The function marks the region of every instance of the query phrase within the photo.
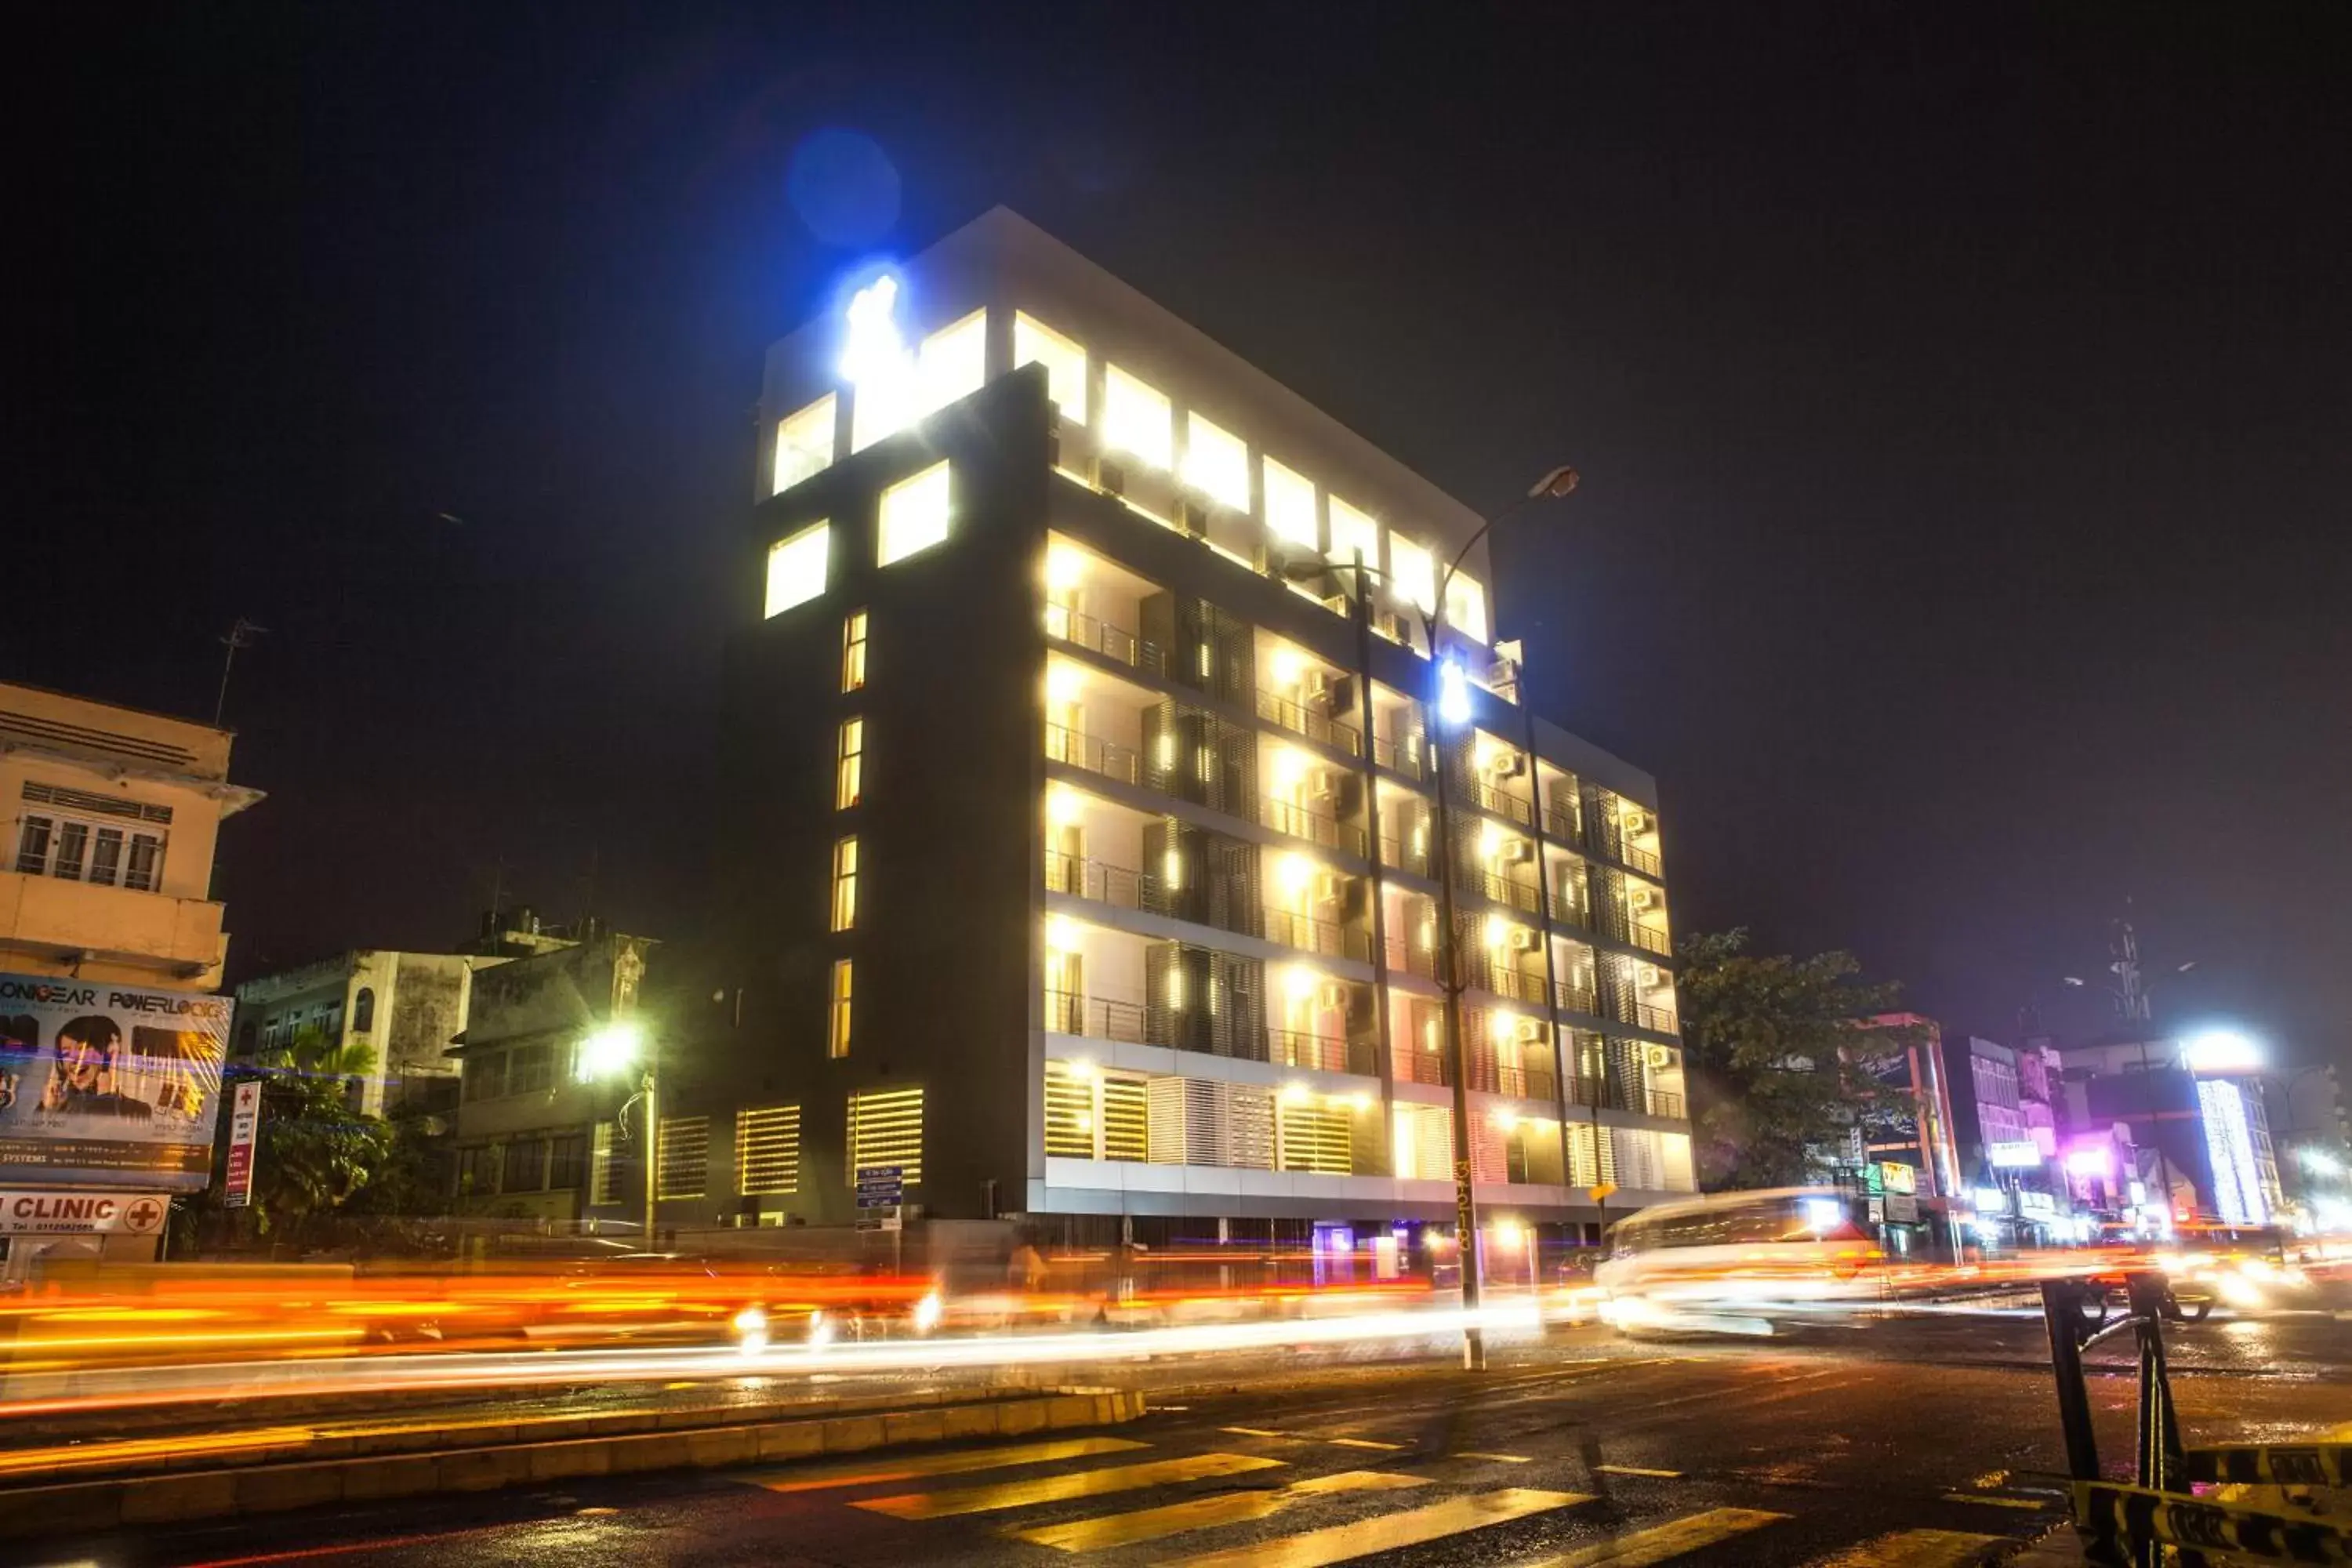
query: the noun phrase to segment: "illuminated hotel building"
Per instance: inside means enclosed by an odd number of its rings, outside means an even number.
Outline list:
[[[1522,710],[1513,645],[1496,641],[1483,546],[1451,584],[1444,656],[1469,672],[1471,717],[1435,742],[1422,620],[1446,564],[1480,520],[1401,464],[1025,221],[999,208],[885,275],[767,353],[758,481],[726,674],[724,775],[740,1058],[723,1098],[678,1102],[708,1159],[703,1207],[835,1223],[852,1216],[857,1168],[900,1166],[908,1200],[933,1216],[1126,1215],[1380,1226],[1454,1216],[1433,853],[1435,768],[1450,772],[1475,1181],[1488,1213],[1525,1223],[1594,1221],[1591,1185],[1613,1182],[1612,1213],[1694,1187],[1655,795],[1647,775]],[[1350,604],[1357,552],[1376,571],[1364,633]]]

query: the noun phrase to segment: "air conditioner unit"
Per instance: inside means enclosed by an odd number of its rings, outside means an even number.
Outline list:
[[[1530,1018],[1522,1018],[1516,1021],[1515,1037],[1517,1044],[1539,1044],[1543,1038],[1543,1026],[1540,1020]]]
[[[1534,854],[1534,846],[1531,840],[1519,837],[1513,837],[1503,841],[1500,851],[1500,858],[1507,863],[1525,863],[1532,860]]]
[[[1629,836],[1638,837],[1649,832],[1653,825],[1648,816],[1641,811],[1628,811],[1623,814],[1622,820],[1622,831]]]
[[[1320,800],[1335,799],[1339,790],[1339,775],[1335,770],[1325,767],[1317,767],[1309,770],[1307,775],[1307,790],[1311,797]]]
[[[1506,751],[1497,754],[1491,769],[1492,776],[1498,779],[1517,777],[1525,772],[1526,758],[1516,751]]]
[[[1652,964],[1643,964],[1639,967],[1637,973],[1640,985],[1645,988],[1653,988],[1660,984],[1664,977],[1664,973],[1659,966]]]
[[[1505,658],[1497,658],[1491,666],[1487,677],[1488,683],[1495,688],[1516,687],[1521,670],[1517,661]]]
[[[1332,678],[1328,672],[1318,668],[1307,670],[1301,682],[1302,700],[1309,705],[1328,706],[1331,696]]]
[[[1508,943],[1513,952],[1533,952],[1538,950],[1541,940],[1538,932],[1532,928],[1515,926],[1510,931]]]
[[[1409,646],[1412,642],[1408,619],[1402,614],[1391,610],[1376,613],[1372,618],[1374,629],[1391,641]]]
[[[1628,901],[1631,909],[1645,910],[1656,908],[1659,897],[1654,890],[1647,888],[1635,888],[1629,894]]]
[[[1647,1049],[1647,1064],[1652,1070],[1664,1070],[1675,1066],[1675,1053],[1672,1047],[1652,1044]]]
[[[1345,889],[1343,878],[1339,872],[1324,871],[1318,874],[1315,884],[1315,897],[1319,902],[1328,903],[1336,902],[1344,896]]]

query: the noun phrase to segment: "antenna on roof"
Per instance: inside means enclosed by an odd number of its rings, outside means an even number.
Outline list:
[[[268,633],[268,629],[241,616],[235,619],[226,634],[219,639],[226,648],[213,721],[214,728],[220,728],[225,711],[226,698],[236,652],[242,648],[254,646],[254,638]]]

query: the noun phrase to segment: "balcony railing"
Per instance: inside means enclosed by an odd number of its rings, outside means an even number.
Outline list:
[[[1547,1005],[1546,984],[1541,977],[1527,974],[1502,965],[1473,963],[1467,983],[1511,999],[1541,1006]]]
[[[1652,1089],[1646,1091],[1647,1113],[1654,1116],[1681,1120],[1685,1118],[1685,1100],[1681,1094]]]
[[[1552,842],[1580,848],[1586,840],[1580,815],[1572,802],[1565,805],[1556,803],[1547,803],[1544,814],[1544,832]]]
[[[1277,1065],[1313,1070],[1373,1075],[1377,1072],[1373,1046],[1369,1042],[1351,1042],[1347,1039],[1274,1027],[1268,1027],[1268,1060]]]
[[[1133,633],[1086,614],[1057,605],[1046,606],[1044,624],[1048,637],[1097,653],[1112,661],[1156,674],[1164,674],[1164,657],[1157,645],[1140,640]]]
[[[1139,782],[1139,753],[1132,748],[1096,737],[1082,731],[1049,722],[1045,729],[1045,753],[1047,759],[1133,785]]]
[[[1397,1081],[1443,1086],[1449,1082],[1443,1052],[1401,1047],[1391,1053],[1394,1074]]]
[[[1496,787],[1483,779],[1473,779],[1471,788],[1472,798],[1478,808],[1490,814],[1506,817],[1523,826],[1532,826],[1533,815],[1530,804]]]
[[[1425,778],[1427,773],[1423,749],[1418,739],[1401,743],[1395,738],[1375,732],[1372,743],[1372,756],[1376,765],[1418,779]]]
[[[1580,1012],[1600,1016],[1600,1007],[1596,994],[1591,987],[1564,982],[1555,985],[1554,1005],[1561,1010]]]
[[[1548,1070],[1498,1063],[1472,1054],[1468,1062],[1470,1089],[1523,1099],[1550,1100],[1555,1098],[1556,1075]]]
[[[1257,689],[1255,708],[1259,717],[1318,742],[1360,757],[1362,753],[1362,737],[1360,731],[1272,690]]]
[[[1628,843],[1622,846],[1621,858],[1625,865],[1634,870],[1654,878],[1662,874],[1661,858],[1655,852]]]
[[[1505,903],[1530,914],[1538,913],[1541,900],[1536,889],[1515,881],[1507,877],[1479,868],[1469,868],[1465,871],[1457,885],[1497,902]]]
[[[1590,912],[1582,898],[1564,896],[1559,889],[1554,888],[1548,901],[1549,917],[1555,923],[1580,929],[1591,929]]]
[[[1667,933],[1655,928],[1633,922],[1629,927],[1631,942],[1645,951],[1661,955],[1671,956],[1672,949],[1671,941]]]
[[[1408,941],[1403,931],[1392,930],[1389,932],[1386,952],[1386,967],[1393,971],[1402,971],[1432,980],[1438,979],[1439,953],[1433,946]]]
[[[1126,910],[1137,910],[1142,907],[1142,879],[1135,871],[1090,858],[1082,858],[1049,851],[1044,857],[1045,887],[1048,891],[1071,895]]]
[[[1260,824],[1275,830],[1321,846],[1360,855],[1364,852],[1364,835],[1360,826],[1340,822],[1336,816],[1317,807],[1271,795],[1262,796]]]
[[[1404,843],[1395,837],[1384,836],[1381,839],[1381,859],[1382,865],[1424,878],[1432,875],[1426,846]]]
[[[1276,908],[1264,910],[1263,934],[1267,940],[1321,955],[1343,957],[1370,962],[1370,937],[1363,930]]]
[[[1645,1004],[1637,1004],[1634,1008],[1635,1016],[1631,1021],[1646,1029],[1669,1034],[1677,1032],[1678,1021],[1674,1010]]]
[[[1045,1028],[1052,1032],[1118,1042],[1147,1043],[1146,1011],[1141,1004],[1048,989],[1044,994]]]

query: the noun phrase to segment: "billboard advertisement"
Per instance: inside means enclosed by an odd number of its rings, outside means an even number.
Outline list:
[[[226,997],[58,977],[0,973],[0,1175],[11,1184],[199,1192],[208,1184],[224,1060],[234,1003]]]

